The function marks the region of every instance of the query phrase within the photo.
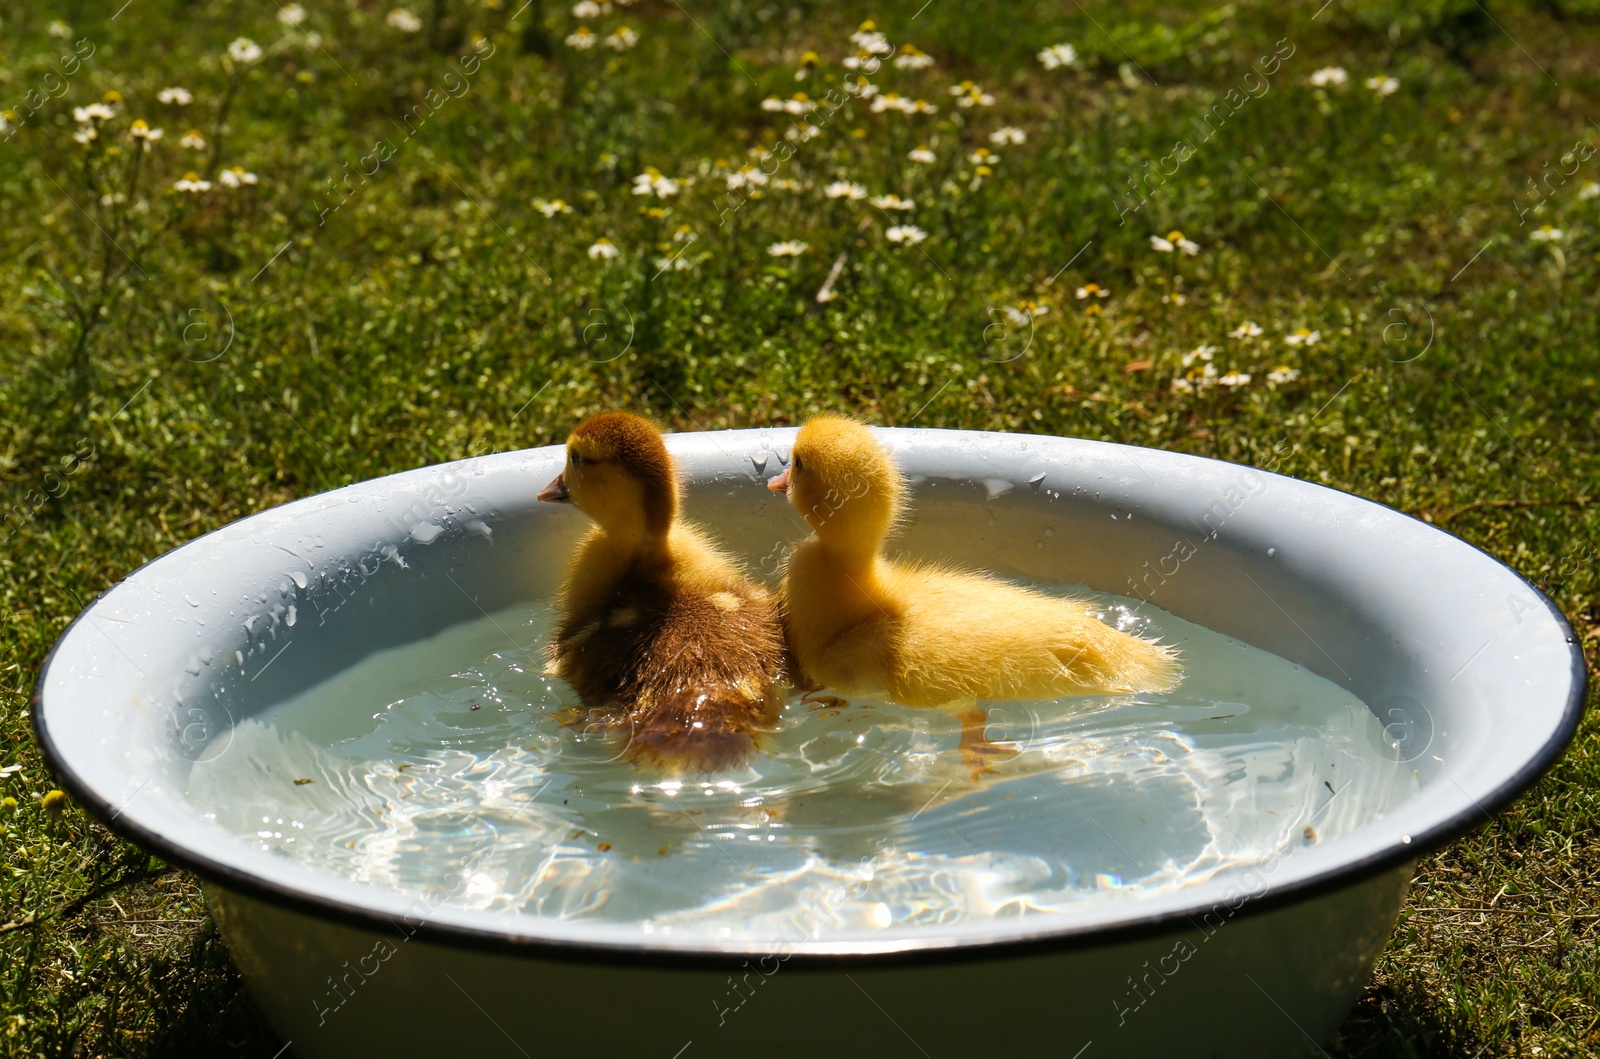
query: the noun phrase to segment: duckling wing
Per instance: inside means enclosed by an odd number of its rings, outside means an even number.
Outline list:
[[[1175,684],[1178,670],[1172,649],[1118,630],[1097,619],[1082,600],[1054,597],[990,576],[930,566],[894,566],[887,571],[883,583],[901,607],[896,698],[913,705],[931,705],[967,697],[996,700],[1058,697],[1062,695],[1166,690]]]

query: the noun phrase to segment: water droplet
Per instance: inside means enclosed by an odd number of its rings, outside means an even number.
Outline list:
[[[1267,556],[1271,557],[1275,555],[1275,547],[1272,547],[1267,550]]]
[[[412,528],[411,538],[422,544],[427,544],[438,538],[444,532],[443,528],[433,523],[427,523]]]
[[[299,571],[291,571],[289,575],[297,586],[301,589],[307,588],[308,584],[308,580],[305,574]]]
[[[186,594],[182,598],[192,607],[199,607],[200,603]]]
[[[211,664],[214,656],[213,651],[210,645],[205,645],[200,650],[199,655],[201,662],[207,665]]]
[[[1041,485],[1046,477],[1046,473],[1041,473],[1028,480],[1028,484],[1032,487],[1035,492],[1038,492]]]
[[[750,458],[756,473],[760,474],[765,470],[767,463],[767,455],[764,453],[757,455],[751,455]]]
[[[466,524],[466,528],[471,532],[479,535],[487,539],[492,537],[492,530],[486,523],[479,519],[473,519]]]
[[[286,624],[291,627],[295,625],[297,620],[297,609],[295,605],[291,604],[288,608],[286,616]]]

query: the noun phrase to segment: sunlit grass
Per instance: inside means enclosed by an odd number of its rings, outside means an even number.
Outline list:
[[[1551,592],[1594,654],[1596,426],[1596,128],[1585,120],[1599,36],[1588,5],[1475,3],[1191,6],[1022,4],[996,16],[977,5],[684,5],[647,1],[581,19],[559,4],[418,4],[416,31],[384,5],[309,4],[295,26],[265,7],[141,0],[111,19],[115,4],[5,14],[0,90],[5,297],[0,307],[0,481],[4,482],[0,719],[7,776],[0,900],[0,1040],[9,1054],[274,1054],[204,918],[195,882],[113,839],[75,808],[53,820],[36,800],[52,787],[28,734],[26,697],[49,643],[93,595],[166,549],[262,507],[401,468],[554,441],[588,411],[627,406],[680,430],[795,422],[820,409],[850,409],[874,422],[1069,434],[1174,449],[1256,464],[1361,494],[1439,523],[1508,562]],[[1500,820],[1424,862],[1400,927],[1339,1047],[1346,1055],[1586,1055],[1600,1044],[1593,887],[1600,870],[1600,742],[1591,719],[1565,760]],[[846,67],[869,16],[889,47]],[[1038,52],[1071,43],[1074,61],[1050,66]],[[73,115],[100,102],[111,118]]]

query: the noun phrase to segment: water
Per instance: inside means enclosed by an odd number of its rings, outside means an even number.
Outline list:
[[[772,939],[1073,910],[1092,903],[1129,901],[1260,865],[1349,832],[1409,796],[1417,780],[1386,741],[1379,721],[1357,698],[1297,665],[1135,601],[1096,593],[1103,620],[1180,645],[1187,669],[1182,685],[1169,694],[990,704],[990,736],[1021,751],[976,783],[957,752],[960,723],[945,711],[911,709],[880,701],[792,696],[766,752],[735,773],[672,779],[614,759],[618,745],[561,726],[560,712],[577,704],[571,689],[539,672],[552,614],[544,604],[526,604],[446,630],[428,641],[378,653],[298,696],[237,725],[227,752],[194,766],[187,796],[211,818],[268,852],[439,905],[632,924],[647,933]]]

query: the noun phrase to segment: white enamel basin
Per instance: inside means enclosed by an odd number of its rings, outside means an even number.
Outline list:
[[[1149,899],[1014,919],[778,940],[646,935],[624,924],[545,920],[431,904],[265,853],[206,819],[183,795],[193,761],[226,752],[232,725],[381,649],[407,643],[553,589],[582,524],[573,511],[534,500],[563,462],[559,446],[495,455],[370,480],[262,512],[174,550],[119,582],[80,615],[54,646],[36,685],[32,714],[40,744],[67,789],[112,828],[203,876],[218,921],[257,1000],[299,1057],[412,1054],[433,1048],[488,1055],[1038,1055],[1281,1056],[1315,1052],[1348,1013],[1392,927],[1415,858],[1479,824],[1521,792],[1559,755],[1579,722],[1586,672],[1569,626],[1544,596],[1494,558],[1426,524],[1352,495],[1221,461],[1074,439],[938,430],[880,430],[915,483],[916,520],[901,540],[904,551],[1147,598],[1164,609],[1299,663],[1368,702],[1419,776],[1419,792],[1379,819],[1234,878],[1217,878]],[[687,508],[761,571],[799,531],[764,481],[786,462],[793,429],[671,435],[668,446],[692,477]]]

